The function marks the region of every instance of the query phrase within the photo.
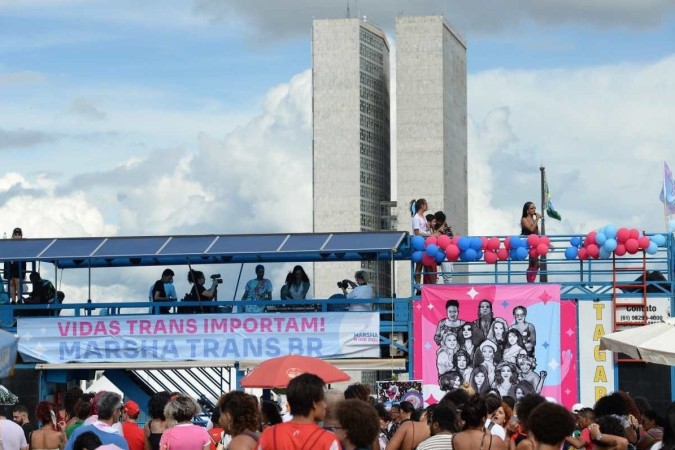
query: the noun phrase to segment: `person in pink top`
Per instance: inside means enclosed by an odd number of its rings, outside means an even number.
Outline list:
[[[205,428],[192,423],[192,421],[199,411],[199,407],[195,400],[188,396],[181,394],[168,402],[163,413],[167,419],[175,421],[176,424],[171,428],[167,429],[162,435],[160,442],[160,450],[209,450],[211,441],[208,433]]]

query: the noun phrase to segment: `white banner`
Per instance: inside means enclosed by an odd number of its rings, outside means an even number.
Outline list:
[[[580,402],[587,407],[592,407],[599,398],[615,390],[614,369],[614,362],[613,353],[608,351],[600,351],[599,346],[600,338],[606,334],[613,332],[613,311],[612,302],[608,301],[599,302],[579,301],[578,308],[578,322],[579,356]]]
[[[327,313],[269,314],[215,314],[193,315],[78,317],[19,318],[17,329],[19,337],[19,351],[26,359],[55,363],[80,362],[122,362],[208,360],[261,360],[289,354],[336,358],[379,357],[379,313],[362,312]]]

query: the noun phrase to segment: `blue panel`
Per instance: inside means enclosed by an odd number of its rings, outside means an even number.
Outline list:
[[[95,255],[100,257],[113,256],[126,256],[133,257],[139,255],[155,255],[168,239],[168,237],[125,237],[123,238],[111,238],[97,251]]]
[[[298,251],[319,251],[330,235],[331,234],[308,234],[306,235],[291,235],[282,248],[281,251],[285,252]]]
[[[4,239],[0,241],[0,261],[10,261],[14,259],[25,259],[36,258],[54,239],[24,239],[20,240]]]
[[[359,250],[364,251],[378,249],[386,250],[395,248],[401,239],[403,233],[388,233],[351,233],[335,234],[326,246],[324,250]]]
[[[47,258],[82,258],[87,257],[105,240],[101,238],[93,238],[91,239],[59,239],[43,253],[42,257]]]
[[[219,238],[208,253],[209,254],[249,253],[269,253],[276,252],[288,235],[229,235],[227,236],[220,236]]]
[[[216,238],[215,236],[180,236],[178,237],[173,237],[160,253],[160,255],[179,254],[200,254],[206,251]]]

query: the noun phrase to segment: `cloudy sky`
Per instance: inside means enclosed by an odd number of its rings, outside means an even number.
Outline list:
[[[311,232],[311,18],[340,18],[346,15],[347,0],[114,0],[0,0],[0,152],[4,169],[0,175],[0,234],[21,225],[26,237],[281,232]],[[563,222],[547,224],[548,233],[584,233],[609,223],[655,231],[664,229],[663,210],[658,200],[664,160],[675,166],[675,3],[671,0],[523,0],[517,1],[401,0],[351,0],[350,10],[385,29],[395,49],[395,16],[442,14],[468,41],[469,171],[470,232],[478,235],[515,234],[523,202],[538,199],[539,165],[546,165],[550,188]],[[159,275],[156,267],[128,273],[94,273],[94,298],[123,298],[140,295]],[[75,298],[86,294],[81,274],[66,274],[63,282]],[[270,269],[277,287],[286,268]],[[177,279],[179,296],[188,288],[181,274]],[[238,268],[224,267],[217,270],[237,274]]]

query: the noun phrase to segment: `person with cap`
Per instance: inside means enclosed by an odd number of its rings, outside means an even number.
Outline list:
[[[134,400],[128,400],[124,405],[122,415],[123,419],[122,426],[124,439],[126,440],[130,450],[144,450],[145,446],[145,438],[143,430],[138,426],[137,421],[140,414],[140,407]]]
[[[273,288],[271,281],[268,279],[264,278],[265,270],[264,265],[258,264],[255,269],[256,274],[256,278],[249,280],[246,285],[242,300],[260,301],[261,300],[271,300]],[[242,310],[247,313],[260,313],[264,311],[264,307],[261,305],[245,305]]]
[[[17,301],[20,296],[21,290],[21,281],[25,278],[26,268],[26,262],[8,261],[4,263],[4,278],[9,281],[9,295],[11,304],[21,303]],[[16,227],[13,231],[11,239],[22,239],[23,236],[21,228]]]
[[[175,289],[173,286],[173,282],[174,272],[168,268],[163,271],[161,279],[156,281],[151,290],[151,301],[159,302],[176,301],[176,294]],[[163,306],[159,308],[161,314],[169,314],[171,311],[171,307]]]
[[[127,442],[112,425],[118,423],[123,409],[123,405],[119,394],[112,392],[103,391],[98,393],[95,399],[95,404],[97,412],[97,418],[90,424],[86,424],[80,427],[75,430],[66,444],[65,450],[73,450],[73,444],[81,434],[90,431],[96,434],[101,440],[102,444],[113,444],[125,450],[130,450]]]

